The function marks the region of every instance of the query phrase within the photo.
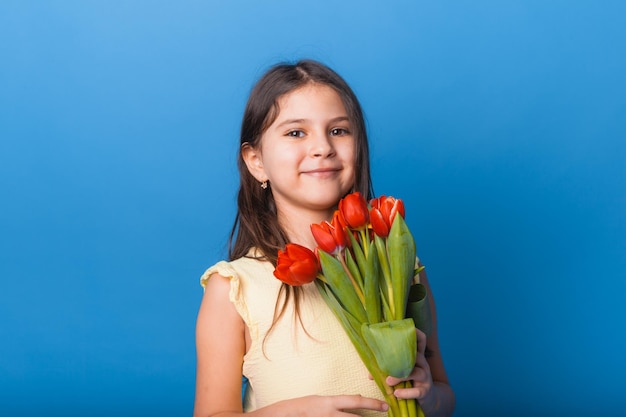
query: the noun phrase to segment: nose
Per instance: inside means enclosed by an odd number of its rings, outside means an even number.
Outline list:
[[[335,155],[335,149],[330,134],[326,132],[318,132],[311,136],[311,143],[310,154],[315,157],[331,157]]]

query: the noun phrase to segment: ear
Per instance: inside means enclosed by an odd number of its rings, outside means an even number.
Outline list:
[[[249,143],[243,143],[241,151],[242,157],[249,171],[254,178],[261,183],[267,180],[267,176],[265,173],[262,160],[262,155],[260,149],[252,147]]]

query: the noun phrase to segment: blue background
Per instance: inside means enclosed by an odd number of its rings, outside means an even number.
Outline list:
[[[237,177],[234,163],[239,124],[246,97],[254,81],[274,62],[309,57],[325,61],[348,80],[362,101],[370,129],[375,190],[406,199],[409,220],[438,301],[441,346],[458,402],[456,416],[619,416],[626,411],[626,306],[626,81],[626,3],[619,1],[443,1],[265,2],[143,1],[4,1],[0,5],[0,414],[10,416],[182,416],[192,414],[195,369],[194,324],[202,292],[197,279],[206,267],[225,256],[225,244],[233,218]]]

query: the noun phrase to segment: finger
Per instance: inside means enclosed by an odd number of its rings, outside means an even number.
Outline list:
[[[421,383],[430,381],[432,377],[430,371],[428,363],[424,361],[424,364],[419,363],[406,378],[399,378],[391,376],[387,377],[385,382],[390,386],[394,386],[402,382],[407,381],[413,381],[416,383]]]
[[[386,412],[388,409],[388,404],[385,402],[380,400],[359,395],[340,395],[338,396],[333,396],[334,401],[334,405],[337,409],[346,410],[365,409]]]
[[[418,386],[416,387],[398,389],[394,390],[394,397],[401,399],[421,399],[425,397],[430,387],[424,386]]]
[[[420,330],[416,328],[417,341],[418,353],[421,353],[423,356],[425,353],[425,351],[427,343],[427,338],[425,333]]]
[[[420,368],[426,370],[430,373],[430,366],[424,355],[417,355],[416,360],[416,368]]]

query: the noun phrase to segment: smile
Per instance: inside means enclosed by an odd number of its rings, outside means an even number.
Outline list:
[[[321,178],[324,178],[331,177],[337,174],[340,170],[339,168],[319,168],[321,169],[317,169],[305,171],[302,172],[303,174]]]

